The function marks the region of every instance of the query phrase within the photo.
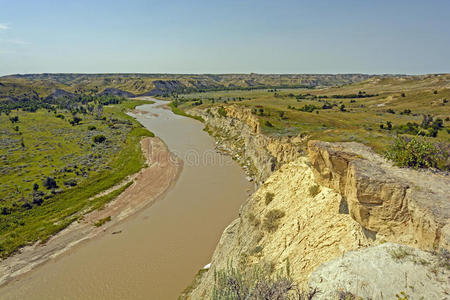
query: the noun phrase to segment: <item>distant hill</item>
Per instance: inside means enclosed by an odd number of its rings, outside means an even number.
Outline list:
[[[32,90],[45,97],[49,96],[55,89],[59,89],[76,94],[86,93],[91,94],[105,94],[122,95],[131,97],[135,95],[167,95],[175,93],[184,93],[221,90],[252,89],[263,88],[318,87],[324,87],[349,84],[362,81],[376,77],[392,77],[392,75],[340,74],[246,74],[121,74],[86,74],[60,73],[46,74],[19,74],[0,77],[0,99],[12,95],[22,95]]]

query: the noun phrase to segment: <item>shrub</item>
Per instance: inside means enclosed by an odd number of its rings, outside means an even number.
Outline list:
[[[69,122],[72,126],[77,125],[83,120],[79,117],[75,116],[74,115],[73,120],[72,118]]]
[[[312,112],[316,109],[317,109],[319,108],[314,105],[310,104],[307,104],[305,105],[298,110],[306,112]]]
[[[287,300],[294,299],[301,300],[312,299],[316,291],[308,293],[302,293],[298,286],[290,276],[288,266],[285,272],[281,271],[273,275],[273,265],[268,263],[260,263],[249,268],[239,267],[234,267],[229,264],[227,268],[223,270],[214,271],[214,280],[215,280],[212,299],[218,300],[227,299],[239,300],[250,299],[270,299]]]
[[[69,180],[64,181],[64,185],[67,186],[68,186],[72,187],[77,185],[77,180],[73,178],[71,179],[67,179]]]
[[[93,137],[93,142],[96,143],[104,143],[102,142],[106,141],[106,137],[103,135],[97,135]]]
[[[103,225],[107,222],[111,221],[111,216],[107,216],[109,217],[106,217],[102,219],[99,220],[95,223],[94,224],[95,227],[99,227]]]
[[[267,192],[265,196],[265,204],[268,205],[274,198],[274,194],[270,192]]]
[[[403,111],[399,113],[402,115],[410,115],[411,114],[411,110],[410,109],[406,109]]]
[[[43,182],[43,186],[48,189],[53,189],[58,188],[58,186],[54,178],[50,177],[46,177]]]
[[[332,109],[333,107],[333,105],[327,102],[325,102],[322,107],[322,109]]]
[[[396,165],[404,167],[423,168],[437,167],[441,160],[445,159],[444,154],[440,151],[431,143],[415,137],[410,139],[398,137],[395,141],[385,152],[385,157],[388,159],[393,161]]]
[[[89,125],[88,128],[88,130],[93,131],[91,130],[96,130],[96,126],[92,125]]]
[[[275,210],[270,210],[266,215],[264,219],[263,226],[267,231],[272,232],[276,231],[278,228],[280,219],[284,217],[285,216],[284,212],[278,209],[273,209]]]
[[[10,123],[15,123],[19,121],[19,117],[17,116],[12,116],[14,117],[10,117],[9,120],[12,122]]]
[[[436,137],[439,131],[443,129],[443,120],[440,118],[433,120],[433,116],[429,115],[423,115],[423,120],[420,125],[414,122],[413,123],[409,122],[405,125],[406,124],[396,126],[396,131],[399,133],[403,133],[416,135],[432,137]]]
[[[223,108],[225,107],[219,107],[218,112],[219,115],[223,117],[226,117],[227,115],[227,113],[225,109]]]
[[[254,226],[254,227],[258,227],[260,224],[260,219],[256,217],[253,213],[250,213],[248,217],[250,224]]]
[[[387,120],[386,126],[387,124],[387,129],[390,130],[392,129],[392,122],[388,121]]]

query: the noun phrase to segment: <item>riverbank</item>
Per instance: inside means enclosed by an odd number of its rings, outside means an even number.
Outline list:
[[[116,198],[98,209],[87,213],[83,217],[52,237],[44,244],[38,243],[22,248],[19,253],[0,262],[0,285],[4,285],[10,281],[28,272],[42,264],[68,251],[83,242],[96,237],[134,213],[153,202],[165,193],[176,180],[182,170],[182,161],[171,153],[161,139],[154,137],[146,137],[141,142],[141,147],[145,157],[147,166],[104,193],[95,197],[107,197],[115,193],[121,193]]]
[[[183,167],[175,184],[157,201],[141,209],[131,217],[127,218],[115,225],[107,221],[108,214],[103,215],[92,224],[104,219],[105,232],[76,248],[72,249],[42,265],[18,280],[14,280],[0,289],[1,299],[27,299],[32,295],[34,299],[176,299],[198,270],[211,260],[211,256],[220,236],[227,224],[238,215],[240,206],[253,190],[253,183],[249,182],[239,165],[228,156],[224,156],[215,149],[215,142],[203,129],[203,124],[192,119],[177,115],[167,108],[167,102],[156,100],[154,104],[148,104],[137,107],[130,117],[163,140],[172,153],[184,161]],[[143,100],[154,100],[152,97]]]

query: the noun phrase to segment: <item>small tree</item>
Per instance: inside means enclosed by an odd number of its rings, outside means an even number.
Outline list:
[[[19,121],[19,117],[17,116],[13,116],[9,118],[11,122],[11,123],[15,123]]]

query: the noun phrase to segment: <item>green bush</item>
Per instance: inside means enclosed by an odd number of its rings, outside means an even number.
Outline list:
[[[223,108],[225,107],[219,107],[218,112],[219,115],[223,117],[226,117],[227,115],[227,113],[225,109]]]
[[[96,126],[92,125],[89,125],[88,128],[89,131],[96,130]]]
[[[306,112],[312,112],[316,109],[317,109],[319,108],[314,105],[310,104],[307,104],[305,105],[298,110]]]
[[[385,152],[385,157],[388,159],[393,161],[397,166],[419,168],[428,168],[432,167],[437,168],[441,166],[441,162],[445,159],[445,155],[431,143],[419,138],[415,137],[411,139],[398,137],[395,141]]]
[[[58,186],[54,178],[52,177],[46,177],[43,181],[43,186],[48,189],[54,189],[58,188]]]

